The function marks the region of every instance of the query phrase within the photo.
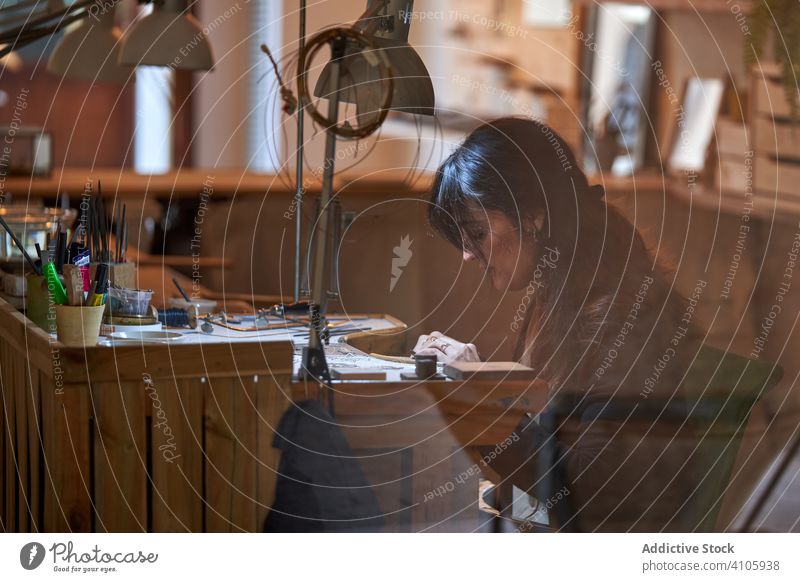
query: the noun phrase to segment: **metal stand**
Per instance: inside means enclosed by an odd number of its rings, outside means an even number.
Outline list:
[[[335,203],[333,189],[334,166],[336,154],[336,135],[333,130],[338,122],[341,59],[345,55],[346,41],[345,37],[338,37],[331,42],[333,91],[328,97],[328,117],[332,126],[326,128],[326,138],[324,171],[318,218],[315,228],[317,232],[316,247],[314,257],[314,275],[312,300],[309,308],[310,326],[309,346],[303,349],[300,373],[301,379],[312,379],[327,387],[329,409],[332,416],[334,411],[333,392],[323,345],[328,340],[326,316],[330,285],[329,253],[336,251],[330,249],[330,235],[336,231],[334,220],[337,214],[331,207]]]
[[[304,128],[305,106],[304,100],[299,101],[297,115],[296,174],[295,213],[295,250],[294,265],[295,269],[294,290],[294,305],[300,304],[301,296],[301,280],[302,232],[302,213],[304,189],[303,184],[304,140]],[[299,18],[299,49],[301,55],[305,49],[306,21],[306,0],[301,0]]]

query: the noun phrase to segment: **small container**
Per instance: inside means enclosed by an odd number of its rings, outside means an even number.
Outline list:
[[[142,290],[118,288],[111,286],[108,291],[108,301],[110,313],[114,316],[145,316],[150,314],[150,305],[153,294],[153,290]]]
[[[94,347],[97,343],[103,314],[105,309],[105,305],[95,306],[79,306],[55,305],[57,334],[58,340],[66,346],[71,347]]]
[[[428,379],[437,375],[437,357],[434,355],[417,355],[415,358],[415,366],[416,376],[420,379]]]
[[[49,333],[52,333],[56,331],[54,306],[51,302],[49,291],[47,285],[43,276],[30,273],[26,277],[26,316],[34,323]]]
[[[211,299],[195,298],[190,302],[188,302],[182,298],[173,298],[169,299],[168,306],[172,308],[188,310],[191,306],[195,306],[199,315],[204,315],[212,313],[217,308],[217,302]]]

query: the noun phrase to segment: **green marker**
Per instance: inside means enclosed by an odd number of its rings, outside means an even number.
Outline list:
[[[68,301],[66,292],[58,276],[54,263],[49,262],[43,266],[44,275],[47,282],[48,289],[52,297],[54,303],[58,305],[65,305]]]

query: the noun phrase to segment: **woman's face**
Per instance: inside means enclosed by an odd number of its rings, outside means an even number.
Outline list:
[[[472,209],[464,222],[460,225],[464,240],[471,240],[481,252],[483,258],[472,252],[465,246],[462,256],[465,262],[477,260],[486,271],[496,290],[520,290],[528,284],[534,265],[535,256],[534,225],[533,221],[524,221],[522,229],[502,213],[480,209]]]

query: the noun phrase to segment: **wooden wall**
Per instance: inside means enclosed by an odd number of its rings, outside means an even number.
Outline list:
[[[54,169],[64,166],[83,167],[130,167],[133,163],[132,143],[134,124],[132,84],[126,87],[107,85],[91,85],[85,82],[66,79],[49,73],[45,69],[46,60],[37,67],[30,63],[17,72],[5,71],[1,74],[2,82],[0,90],[7,94],[7,101],[0,108],[0,125],[8,125],[12,120],[18,95],[25,91],[27,106],[20,115],[23,126],[43,127],[53,135],[54,147]]]

